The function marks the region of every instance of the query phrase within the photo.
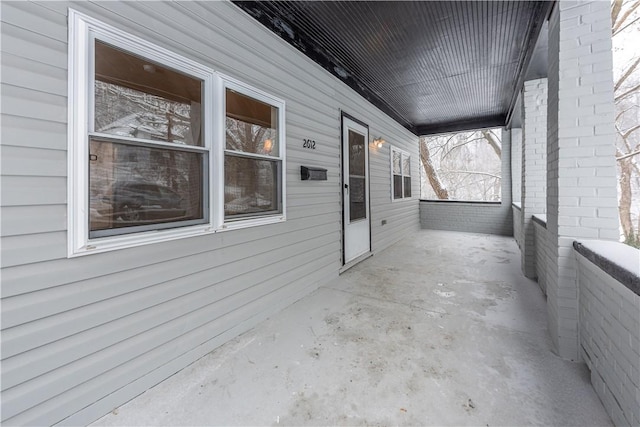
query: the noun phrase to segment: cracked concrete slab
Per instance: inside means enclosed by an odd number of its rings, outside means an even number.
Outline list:
[[[554,425],[612,425],[590,384],[586,365],[563,360],[553,354],[546,327],[545,299],[538,285],[521,274],[518,248],[512,238],[474,234],[424,230],[359,264],[306,297],[92,424],[96,426],[147,425]]]

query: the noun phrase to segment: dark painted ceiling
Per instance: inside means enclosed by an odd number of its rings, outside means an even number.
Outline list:
[[[544,1],[233,1],[236,5],[343,81],[404,126],[418,135],[471,128],[503,125],[516,102],[516,92],[534,54],[537,38],[552,3]],[[546,64],[533,67],[546,69]]]

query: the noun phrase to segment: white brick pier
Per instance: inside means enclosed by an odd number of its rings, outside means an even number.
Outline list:
[[[564,358],[578,360],[578,305],[576,281],[576,263],[571,244],[576,238],[618,240],[618,224],[614,213],[617,207],[614,144],[614,117],[611,36],[610,3],[605,1],[582,2],[563,1],[557,3],[549,22],[548,121],[547,148],[547,227],[550,258],[547,287],[549,328],[552,340],[559,354]]]
[[[546,166],[547,114],[547,79],[543,78],[525,82],[522,94],[523,127],[522,131],[521,168],[522,173],[521,182],[521,216],[522,241],[521,245],[522,255],[522,269],[525,276],[531,278],[536,278],[535,237],[533,219],[534,214],[546,214]]]

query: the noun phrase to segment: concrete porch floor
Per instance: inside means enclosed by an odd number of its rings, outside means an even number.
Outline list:
[[[359,264],[315,292],[97,421],[94,425],[534,425],[612,425],[589,382],[589,373],[585,365],[562,360],[552,353],[546,325],[544,298],[537,284],[521,275],[518,249],[512,238],[462,233],[424,230]]]

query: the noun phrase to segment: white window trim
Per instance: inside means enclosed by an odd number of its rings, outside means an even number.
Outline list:
[[[232,230],[287,221],[286,220],[286,160],[285,101],[224,74],[219,73],[220,81],[219,111],[226,111],[224,94],[227,88],[278,108],[278,131],[279,157],[273,156],[268,156],[269,160],[281,160],[280,188],[282,212],[274,214],[267,214],[260,216],[255,216],[244,219],[236,219],[229,221],[224,221],[224,191],[218,191],[216,203],[222,207],[216,213],[216,222],[218,230]],[[216,146],[216,153],[220,159],[218,164],[223,165],[224,163],[226,132],[225,121],[225,113],[216,115],[222,122],[216,125],[221,143]],[[224,168],[218,168],[217,182],[224,182]]]
[[[390,166],[391,188],[391,202],[398,202],[410,200],[414,199],[413,176],[410,169],[410,175],[405,175],[403,169],[403,161],[404,157],[408,157],[410,160],[410,168],[413,163],[412,156],[409,152],[396,147],[392,145],[389,145],[390,149]],[[400,158],[402,172],[401,176],[402,188],[402,192],[403,196],[400,198],[394,198],[394,184],[393,155],[394,151],[401,154],[401,160]],[[405,176],[411,178],[412,185],[411,192],[411,196],[407,197],[404,196],[404,180]]]
[[[68,23],[69,46],[68,69],[68,208],[67,220],[68,242],[68,258],[191,237],[223,231],[282,222],[286,220],[285,101],[231,78],[215,72],[214,70],[159,46],[69,8]],[[99,39],[124,48],[128,51],[204,80],[203,110],[204,147],[208,149],[209,174],[206,183],[209,194],[208,213],[209,221],[203,224],[89,239],[89,149],[88,144],[89,124],[93,114],[89,108],[93,94],[92,63],[92,45],[95,35]],[[237,86],[244,93],[280,108],[279,121],[279,132],[282,168],[280,178],[281,182],[282,214],[252,217],[228,223],[224,223],[224,140],[225,136],[224,95],[225,84]]]

